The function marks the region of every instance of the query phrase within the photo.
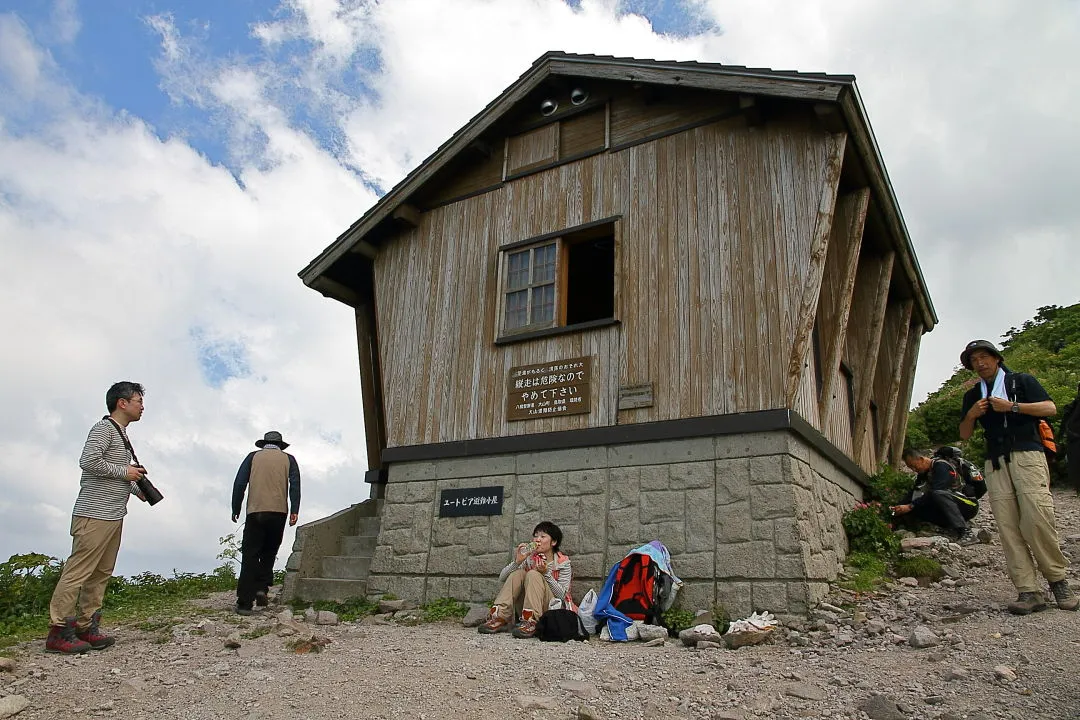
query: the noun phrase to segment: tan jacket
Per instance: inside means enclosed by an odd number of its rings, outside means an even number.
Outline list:
[[[246,486],[250,487],[247,493],[247,514],[258,512],[272,512],[286,514],[290,512],[298,513],[300,498],[300,479],[298,466],[293,456],[277,448],[270,447],[248,454],[239,470],[234,484],[233,497],[233,515],[239,515]]]

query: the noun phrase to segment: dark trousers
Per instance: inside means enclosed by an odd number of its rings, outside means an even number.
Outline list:
[[[978,511],[978,504],[970,505],[957,501],[949,491],[938,490],[928,492],[923,502],[915,506],[913,513],[918,520],[936,525],[941,528],[953,530],[959,532],[968,528],[967,521],[975,516]]]
[[[260,591],[266,592],[272,584],[274,563],[281,544],[287,516],[283,513],[267,512],[255,512],[247,515],[242,539],[241,551],[242,555],[241,570],[237,587],[237,606],[251,608],[255,599],[255,594]]]

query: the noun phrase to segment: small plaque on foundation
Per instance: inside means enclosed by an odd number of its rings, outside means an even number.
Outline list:
[[[440,495],[439,508],[439,517],[453,517],[495,515],[502,515],[504,489],[503,485],[486,487],[453,489],[442,490]]]

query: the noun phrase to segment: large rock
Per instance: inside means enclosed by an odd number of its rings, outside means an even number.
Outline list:
[[[666,628],[660,626],[647,624],[638,625],[638,634],[639,640],[646,642],[657,639],[662,639],[668,637],[668,632]]]
[[[557,711],[562,708],[560,702],[554,698],[549,697],[529,696],[518,696],[518,704],[525,710],[542,710]]]
[[[14,672],[16,668],[16,661],[10,658],[0,657],[0,672]]]
[[[699,641],[705,641],[717,643],[723,642],[720,634],[713,626],[702,624],[694,627],[682,630],[679,634],[679,638],[682,643],[689,647],[696,646]]]
[[[237,631],[229,635],[223,642],[225,648],[234,649],[241,647],[241,640],[240,633]]]
[[[920,625],[915,628],[908,639],[908,643],[911,647],[919,649],[937,646],[940,642],[939,638],[930,628]]]
[[[599,697],[599,692],[595,686],[584,681],[569,679],[559,681],[558,687],[572,695],[584,700],[594,699]]]
[[[820,701],[826,698],[825,692],[815,686],[805,683],[795,683],[787,686],[783,689],[783,693],[788,696],[813,701]]]
[[[462,621],[463,627],[477,627],[486,621],[490,611],[489,607],[481,605],[472,605]]]
[[[871,720],[906,720],[906,716],[899,709],[896,702],[890,698],[886,696],[875,693],[859,704],[858,709],[867,714]]]
[[[6,697],[0,698],[0,719],[11,717],[23,711],[30,705],[30,701],[26,697],[19,695],[11,695]]]
[[[337,614],[331,611],[325,610],[321,610],[317,612],[315,621],[317,625],[335,625],[339,624],[339,618]]]

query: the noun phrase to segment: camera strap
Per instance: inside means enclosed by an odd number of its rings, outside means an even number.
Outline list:
[[[141,465],[133,448],[126,434],[116,421],[107,415],[102,418],[108,420],[118,432],[125,447],[131,455],[133,463],[137,466]]]

